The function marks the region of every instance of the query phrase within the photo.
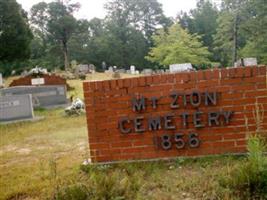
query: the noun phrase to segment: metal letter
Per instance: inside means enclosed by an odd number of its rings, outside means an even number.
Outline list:
[[[145,130],[146,129],[142,128],[142,120],[145,118],[142,116],[138,116],[140,117],[136,117],[134,120],[135,130],[135,132],[140,133],[144,132]]]
[[[185,108],[187,105],[187,98],[186,94],[183,94],[183,104]]]
[[[201,96],[199,92],[194,91],[190,96],[190,102],[192,106],[197,107],[201,104]]]
[[[131,131],[131,129],[129,128],[127,129],[124,127],[125,123],[130,123],[130,122],[129,118],[126,117],[119,120],[119,128],[121,132],[121,133],[126,134],[130,133]]]
[[[164,126],[165,130],[172,130],[176,129],[176,127],[172,125],[172,119],[174,116],[175,115],[171,113],[164,116],[165,123],[164,121]]]
[[[234,112],[232,111],[226,111],[221,113],[223,114],[225,121],[225,123],[228,124],[230,123],[230,119]]]
[[[172,96],[173,100],[170,107],[171,107],[172,109],[179,108],[178,101],[178,93],[176,92],[172,92],[170,95],[171,98]]]
[[[181,115],[183,122],[183,126],[185,129],[188,125],[188,118],[189,114],[187,113],[182,113]]]
[[[145,110],[145,98],[143,97],[139,98],[141,99],[133,98],[132,101],[132,107],[134,112],[139,112],[143,110]]]
[[[212,126],[212,122],[213,122],[217,125],[219,125],[219,121],[218,121],[220,114],[220,112],[209,112],[208,115],[208,120],[209,126]]]
[[[158,98],[156,97],[152,97],[151,100],[152,101],[152,105],[153,109],[156,109],[157,108],[157,104]]]
[[[217,103],[217,93],[215,92],[211,93],[207,92],[205,92],[205,105],[208,106],[211,102],[211,104],[216,105]]]
[[[153,117],[148,119],[148,123],[149,129],[150,131],[159,130],[161,129],[161,119],[158,115],[158,117],[154,117],[153,119]]]
[[[194,124],[195,127],[198,128],[204,127],[203,123],[202,125],[201,123],[201,119],[199,117],[201,116],[198,116],[204,113],[202,112],[199,111],[195,112],[193,116]]]

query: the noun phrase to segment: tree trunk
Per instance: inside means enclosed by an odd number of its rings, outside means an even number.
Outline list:
[[[68,68],[69,70],[69,64],[68,53],[67,42],[63,41],[62,44],[63,42],[63,47],[64,61],[64,68],[66,72]]]
[[[238,21],[238,15],[235,15],[234,22],[234,26],[233,41],[233,58],[232,56],[233,63],[233,67],[234,65],[237,60],[237,44],[238,30],[237,31],[238,27],[238,23],[237,25]]]

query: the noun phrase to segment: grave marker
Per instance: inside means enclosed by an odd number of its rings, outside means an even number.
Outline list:
[[[31,94],[32,96],[33,105],[35,108],[38,107],[43,107],[45,108],[62,106],[66,105],[68,102],[66,95],[66,90],[65,86],[61,85],[57,85],[59,86],[22,86],[12,87],[0,90],[0,94],[4,95],[5,96],[17,95],[26,94]]]
[[[0,75],[0,88],[3,87],[3,78],[1,72]]]
[[[30,94],[25,94],[23,95],[4,96],[0,96],[0,122],[6,122],[18,120],[22,120],[33,119],[34,116],[33,111],[32,102],[32,98]]]
[[[185,63],[183,64],[174,64],[170,65],[169,69],[171,73],[173,73],[185,71],[189,71],[193,70],[192,64],[190,63]]]

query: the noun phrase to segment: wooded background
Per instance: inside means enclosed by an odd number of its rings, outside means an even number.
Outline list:
[[[27,14],[15,0],[0,0],[0,71],[5,75],[9,75],[13,69],[19,72],[37,65],[51,70],[55,68],[67,69],[72,65],[79,63],[94,64],[98,69],[102,69],[101,65],[103,61],[108,66],[115,65],[121,68],[127,68],[131,65],[135,65],[137,69],[150,68],[156,69],[166,67],[170,64],[190,62],[198,69],[208,68],[215,66],[223,67],[230,66],[240,57],[256,57],[260,63],[267,64],[267,5],[265,0],[222,0],[220,6],[216,6],[209,0],[197,0],[197,7],[189,12],[177,12],[177,18],[169,18],[164,15],[161,4],[156,0],[109,0],[105,5],[107,13],[104,19],[95,18],[91,20],[81,19],[76,19],[72,13],[79,11],[80,3],[73,4],[68,1],[56,0],[50,3],[41,2],[33,6]]]

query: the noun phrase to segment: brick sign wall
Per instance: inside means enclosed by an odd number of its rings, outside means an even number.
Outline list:
[[[170,158],[182,156],[194,156],[233,153],[242,153],[246,151],[246,137],[248,132],[255,132],[256,124],[253,112],[257,104],[261,111],[265,110],[260,123],[261,128],[267,130],[267,93],[266,66],[222,69],[183,73],[149,76],[136,78],[91,82],[84,82],[84,91],[86,106],[89,142],[91,158],[94,163],[128,160],[136,160],[166,158]]]

